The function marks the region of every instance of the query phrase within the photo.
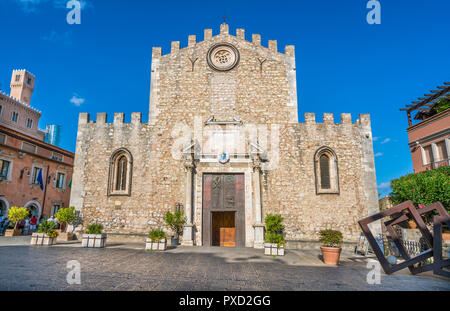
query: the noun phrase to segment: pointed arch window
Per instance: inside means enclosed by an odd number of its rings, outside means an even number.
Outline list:
[[[314,159],[315,168],[315,172],[316,194],[339,194],[339,185],[338,168],[338,164],[337,157],[335,153],[331,148],[325,146],[318,149],[315,154]]]
[[[131,193],[132,166],[132,158],[131,154],[128,150],[124,148],[120,148],[113,153],[111,157],[110,162],[108,189],[108,195],[125,195],[129,196]]]

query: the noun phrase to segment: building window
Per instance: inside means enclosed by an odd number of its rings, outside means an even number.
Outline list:
[[[10,163],[11,165],[10,161],[0,159],[0,181],[3,180],[7,180],[9,179]]]
[[[37,147],[35,145],[24,142],[22,144],[22,150],[29,153],[36,153],[36,151]]]
[[[29,118],[27,120],[27,128],[32,128],[33,126],[33,120]]]
[[[66,188],[64,187],[65,181],[65,174],[63,173],[57,173],[56,182],[56,188],[62,189]]]
[[[0,117],[2,115],[3,107],[4,106],[0,105]]]
[[[52,207],[51,212],[51,216],[56,216],[57,212],[61,209],[61,205],[59,204],[54,204]]]
[[[318,194],[339,194],[338,162],[337,157],[334,151],[330,148],[324,146],[317,150],[314,157],[315,174],[316,192]]]
[[[18,122],[18,116],[19,118],[18,112],[13,111],[11,117],[11,121],[16,122]]]
[[[17,82],[21,81],[20,80],[20,75],[16,75],[15,80]]]
[[[123,148],[115,151],[111,157],[110,162],[110,171],[109,178],[108,195],[131,195],[131,187],[132,165],[132,158],[131,153],[127,150]]]
[[[63,155],[58,153],[53,152],[52,155],[51,159],[54,160],[61,162],[63,161]]]
[[[42,175],[42,168],[38,167],[33,167],[32,173],[32,177],[31,182],[33,184],[39,184],[38,178],[39,174],[40,171]]]
[[[31,85],[32,80],[31,77],[28,77],[27,80],[27,84]]]
[[[6,144],[6,135],[2,134],[0,134],[0,144]]]

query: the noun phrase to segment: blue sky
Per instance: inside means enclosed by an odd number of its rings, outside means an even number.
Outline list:
[[[238,28],[245,28],[248,41],[253,33],[261,33],[263,45],[267,46],[267,39],[277,39],[280,52],[288,43],[296,46],[297,75],[300,122],[304,121],[303,112],[315,112],[319,122],[323,112],[333,112],[338,120],[341,112],[350,112],[355,121],[360,113],[371,113],[377,176],[380,194],[389,192],[388,181],[413,171],[408,147],[406,130],[407,124],[406,114],[398,110],[445,81],[450,81],[450,33],[450,0],[421,1],[417,0],[381,0],[381,25],[369,25],[366,21],[368,0],[324,1],[317,0],[265,1],[230,0],[226,1],[126,1],[84,0],[81,15],[81,25],[68,25],[66,19],[65,0],[0,0],[0,89],[9,93],[10,74],[12,70],[26,68],[37,76],[32,106],[44,112],[39,125],[56,123],[63,126],[62,147],[74,152],[78,116],[79,112],[107,112],[111,121],[113,112],[125,112],[129,121],[131,111],[142,111],[145,123],[147,119],[149,95],[151,51],[153,46],[161,46],[164,54],[170,52],[170,41],[181,41],[181,47],[187,46],[187,35],[196,34],[199,41],[203,39],[203,28],[213,28],[213,34],[217,34],[225,13],[232,33]]]

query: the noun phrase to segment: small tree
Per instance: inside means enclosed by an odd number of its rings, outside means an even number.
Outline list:
[[[9,209],[8,217],[10,221],[14,224],[14,229],[17,229],[18,224],[21,220],[25,220],[28,216],[29,215],[29,211],[23,207],[16,207],[14,206]]]
[[[283,222],[283,218],[280,214],[275,215],[271,214],[267,214],[265,218],[265,225],[266,229],[265,240],[268,243],[275,243],[279,246],[280,246],[285,244],[285,240],[283,235],[283,231],[285,227],[282,223]]]
[[[181,235],[183,231],[183,227],[186,222],[183,211],[175,211],[175,213],[172,213],[168,210],[164,218],[164,219],[167,225],[168,226],[176,233],[177,239]]]
[[[68,230],[67,229],[68,224],[72,224],[76,219],[75,207],[69,207],[68,208],[64,208],[57,211],[56,218],[60,223],[64,223],[65,224],[65,228],[64,231]]]

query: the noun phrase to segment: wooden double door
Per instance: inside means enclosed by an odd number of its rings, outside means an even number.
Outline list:
[[[203,225],[202,227],[203,245],[208,246],[245,247],[245,197],[244,174],[203,174]]]

